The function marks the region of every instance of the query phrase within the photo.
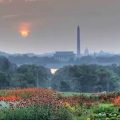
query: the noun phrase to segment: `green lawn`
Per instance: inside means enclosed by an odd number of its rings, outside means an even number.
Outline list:
[[[59,92],[61,95],[66,97],[69,96],[78,96],[82,95],[89,96],[92,94],[90,93],[85,93],[73,92]]]

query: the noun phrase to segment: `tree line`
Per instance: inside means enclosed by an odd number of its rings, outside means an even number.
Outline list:
[[[22,87],[20,88],[29,87],[43,87],[47,88],[50,87],[57,90],[62,91],[84,92],[90,92],[115,91],[120,89],[120,66],[114,64],[109,66],[93,65],[85,65],[87,64],[80,65],[66,66],[60,69],[53,75],[51,74],[50,69],[46,68],[42,66],[33,65],[29,65],[25,64],[25,65],[18,66],[10,62],[7,58],[3,57],[0,57],[0,89],[18,87]]]
[[[18,67],[17,65],[10,63],[8,59],[4,57],[0,57],[0,87],[1,89],[5,88],[18,87],[24,88],[25,87],[48,87],[50,83],[49,82],[51,77],[51,73],[50,70],[42,66],[30,65],[22,65]]]
[[[120,66],[114,65],[109,66],[91,65],[76,65],[72,66],[68,66],[64,67],[57,71],[54,77],[53,78],[52,83],[52,87],[55,89],[62,91],[67,91],[84,92],[99,92],[108,91],[108,92],[112,91],[116,91],[120,89]]]

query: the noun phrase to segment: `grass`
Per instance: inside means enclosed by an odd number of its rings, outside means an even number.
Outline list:
[[[66,97],[71,96],[82,96],[80,95],[90,96],[92,94],[90,93],[85,93],[73,92],[59,92],[62,96]]]

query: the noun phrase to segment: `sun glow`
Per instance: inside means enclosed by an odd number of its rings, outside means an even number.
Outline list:
[[[30,24],[28,23],[23,23],[21,24],[20,24],[19,28],[19,32],[22,37],[24,37],[24,38],[29,36],[30,32]]]
[[[29,31],[25,30],[21,30],[20,33],[22,37],[28,37],[29,33]]]

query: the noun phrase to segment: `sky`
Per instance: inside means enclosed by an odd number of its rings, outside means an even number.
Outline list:
[[[0,51],[11,53],[37,53],[35,54],[47,53],[57,51],[72,51],[76,52],[76,34],[77,26],[80,25],[81,35],[81,51],[84,52],[84,49],[87,48],[92,52],[96,51],[97,52],[102,50],[114,53],[120,53],[120,0],[0,0]]]

